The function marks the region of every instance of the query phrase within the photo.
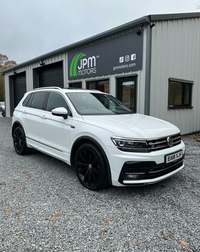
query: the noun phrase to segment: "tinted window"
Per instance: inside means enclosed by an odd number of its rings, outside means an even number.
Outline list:
[[[64,99],[60,94],[53,92],[52,91],[49,95],[49,97],[47,103],[46,110],[49,111],[50,111],[55,108],[62,107],[66,108],[67,109],[69,114],[70,114],[69,111],[68,107],[65,100]]]
[[[102,81],[97,81],[87,82],[87,89],[94,90],[94,89],[99,90],[106,93],[109,93],[109,80],[100,80]]]
[[[32,93],[28,95],[23,102],[23,106],[26,106],[27,108],[29,101],[30,100],[31,100]]]
[[[76,82],[78,83],[69,83],[69,88],[80,88],[81,90],[82,86],[82,83],[80,82]]]
[[[194,83],[187,81],[181,81],[170,79],[169,82],[168,101],[168,107],[171,108],[185,108],[189,107],[189,109],[192,105],[191,106],[192,96],[192,84]]]
[[[36,92],[36,94],[35,92],[31,102],[30,107],[38,109],[44,109],[44,103],[47,93],[48,92]]]

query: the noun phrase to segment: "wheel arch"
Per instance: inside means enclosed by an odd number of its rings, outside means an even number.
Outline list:
[[[76,151],[82,144],[86,143],[90,143],[94,144],[96,148],[100,151],[104,159],[106,164],[106,168],[108,177],[108,181],[110,185],[112,185],[111,174],[109,162],[106,154],[104,150],[100,144],[96,140],[91,137],[87,136],[83,136],[79,138],[74,142],[74,143],[71,150],[70,161],[70,162],[73,168],[74,164],[74,159]]]
[[[15,128],[19,127],[18,126],[22,128],[24,132],[24,129],[22,125],[19,121],[15,121],[12,126],[12,135],[13,137],[13,133],[15,129]]]

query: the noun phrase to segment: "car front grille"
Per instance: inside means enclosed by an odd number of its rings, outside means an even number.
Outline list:
[[[150,151],[155,151],[164,149],[175,146],[181,143],[181,135],[179,134],[175,134],[177,135],[173,135],[168,137],[160,138],[155,140],[151,140],[147,141],[147,142],[150,147]]]

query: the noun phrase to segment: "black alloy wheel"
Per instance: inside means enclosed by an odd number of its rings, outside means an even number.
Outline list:
[[[14,148],[17,154],[22,155],[24,155],[28,153],[29,151],[29,149],[26,144],[26,140],[24,132],[22,128],[18,126],[18,127],[15,128],[13,134],[13,140]]]
[[[101,153],[100,152],[93,144],[89,143],[84,143],[86,144],[81,145],[78,149],[75,156],[75,167],[77,176],[82,185],[87,188],[91,190],[99,190],[105,188],[108,184],[107,180],[108,181],[106,169],[106,165]]]

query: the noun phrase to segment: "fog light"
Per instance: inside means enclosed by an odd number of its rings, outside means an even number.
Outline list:
[[[124,178],[124,180],[135,180],[140,178],[144,173],[139,173],[135,174],[129,173],[125,173]]]

